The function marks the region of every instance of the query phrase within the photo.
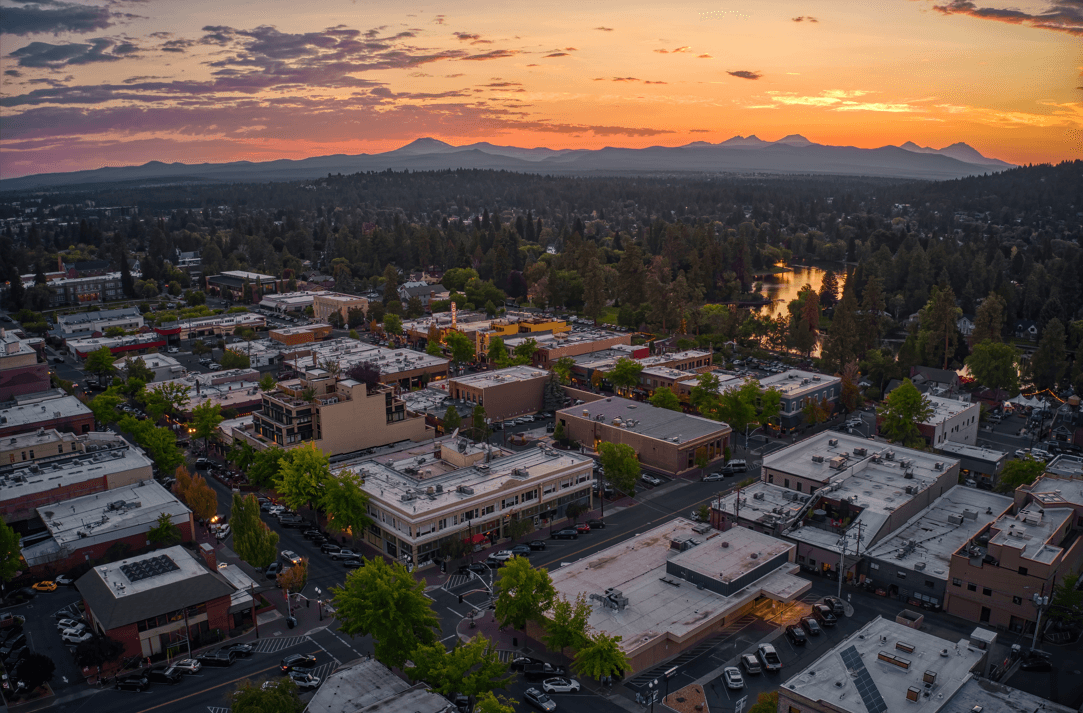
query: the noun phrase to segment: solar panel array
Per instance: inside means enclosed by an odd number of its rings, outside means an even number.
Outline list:
[[[887,705],[871,677],[862,659],[855,646],[852,645],[840,652],[841,656],[846,667],[853,673],[855,685],[869,713],[885,713],[888,709]]]
[[[173,560],[164,554],[154,557],[123,565],[120,568],[130,582],[137,582],[150,577],[179,570],[179,568]]]

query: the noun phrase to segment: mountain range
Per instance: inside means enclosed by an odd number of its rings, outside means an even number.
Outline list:
[[[295,160],[191,164],[151,162],[138,166],[112,167],[64,173],[52,173],[0,180],[0,191],[10,191],[81,186],[106,183],[249,182],[299,180],[322,177],[330,173],[350,174],[364,171],[407,170],[487,169],[565,175],[689,174],[742,173],[851,175],[914,179],[944,180],[1012,168],[1010,163],[986,157],[965,143],[956,143],[939,150],[908,142],[900,146],[887,146],[871,149],[817,144],[795,133],[773,142],[739,135],[717,144],[699,141],[677,147],[577,149],[524,148],[480,142],[458,147],[433,138],[419,138],[402,147],[385,153],[351,155],[339,154]]]

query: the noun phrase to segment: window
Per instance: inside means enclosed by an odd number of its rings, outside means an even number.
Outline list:
[[[1028,574],[1028,571],[1026,567],[1020,566],[1018,569],[1019,574],[1024,576]]]
[[[967,590],[972,592],[976,591],[976,585],[972,583],[968,583],[967,586]]]
[[[993,591],[989,588],[983,588],[982,592],[984,596],[991,596],[992,592]]]
[[[802,483],[800,482],[796,482],[796,491],[798,492],[802,492]]]
[[[63,452],[63,445],[61,444],[59,445],[58,446],[58,453],[62,454]]]
[[[960,579],[958,578],[953,578],[952,582],[954,586],[961,587],[962,583]]]
[[[798,560],[800,563],[804,563],[806,561],[806,557],[802,555],[800,555],[799,557],[798,555]]]
[[[932,581],[926,580],[924,583],[926,587],[931,589],[935,588],[935,583]]]
[[[788,708],[788,713],[802,713],[801,709],[798,708],[792,705],[791,704]]]
[[[874,562],[870,564],[870,568],[873,572],[879,569],[879,564]]]
[[[898,572],[897,570],[897,578],[900,579],[905,579],[906,577],[906,572],[904,571],[899,570]]]
[[[790,482],[788,478],[784,479],[784,486],[785,488],[789,488],[790,486]]]
[[[1018,596],[1012,596],[1013,604],[1019,605],[1022,604],[1022,598]]]

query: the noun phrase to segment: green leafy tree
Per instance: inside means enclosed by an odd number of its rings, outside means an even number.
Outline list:
[[[507,367],[510,363],[510,359],[508,351],[502,338],[498,337],[493,337],[490,339],[489,350],[487,355],[490,362],[499,368]]]
[[[111,387],[104,392],[94,397],[88,404],[99,425],[106,426],[117,422],[121,418],[119,408],[125,400],[115,387]]]
[[[247,472],[248,478],[251,483],[259,487],[272,487],[277,479],[283,463],[286,457],[286,453],[281,447],[272,446],[264,450],[256,451],[252,463]]]
[[[450,351],[452,359],[456,366],[473,361],[475,357],[475,347],[474,343],[470,338],[458,331],[450,331],[445,338],[445,342]]]
[[[802,408],[802,412],[806,425],[814,426],[824,422],[830,417],[830,403],[825,399],[820,399],[810,398]]]
[[[577,650],[573,662],[573,667],[580,675],[598,680],[608,677],[620,675],[630,669],[630,663],[619,645],[622,640],[622,636],[611,636],[603,632],[594,632],[583,646]]]
[[[314,443],[309,442],[287,452],[281,463],[275,483],[275,488],[283,502],[289,507],[294,510],[319,502],[326,483],[331,479],[331,475],[328,455],[317,447]]]
[[[223,369],[246,369],[250,368],[251,362],[249,356],[234,349],[225,349],[222,357],[220,363]]]
[[[100,669],[107,669],[109,664],[119,660],[125,649],[124,643],[106,636],[96,636],[76,645],[74,655],[75,663],[82,667],[96,667]]]
[[[757,701],[748,711],[748,713],[777,713],[779,693],[777,689],[773,691],[758,693]]]
[[[232,498],[230,522],[233,541],[233,548],[241,559],[257,569],[263,569],[278,559],[279,534],[268,527],[261,518],[259,502],[253,494],[234,493]]]
[[[116,373],[115,358],[107,346],[103,346],[87,355],[84,367],[86,371],[99,377],[112,376]]]
[[[835,309],[831,324],[823,341],[823,350],[822,359],[827,365],[828,371],[841,372],[846,364],[856,359],[860,352],[862,338],[857,321],[857,301],[853,291],[846,291]]]
[[[217,437],[218,427],[224,419],[221,412],[221,406],[208,400],[196,405],[191,412],[191,423],[194,428],[193,437],[204,439],[204,452],[207,451],[209,440]]]
[[[443,355],[443,350],[440,342],[433,341],[429,341],[426,345],[425,350],[426,354],[439,357]]]
[[[184,410],[190,400],[189,387],[183,383],[170,381],[155,386],[151,389],[143,393],[142,399],[149,414],[153,415],[155,422],[164,414],[175,415]]]
[[[499,571],[494,585],[495,597],[495,618],[504,626],[511,626],[518,629],[523,629],[528,621],[542,622],[544,613],[552,606],[555,591],[548,573],[543,569],[534,568],[527,557],[512,557]]]
[[[1041,390],[1054,389],[1062,380],[1067,369],[1067,360],[1065,342],[1065,330],[1062,322],[1058,318],[1053,318],[1047,323],[1037,348],[1029,361],[1029,370],[1031,379],[1035,387]]]
[[[761,387],[758,381],[753,378],[743,383],[740,387],[727,389],[721,394],[718,414],[721,420],[727,423],[736,431],[744,431],[747,426],[757,421],[757,410],[756,403],[760,396]]]
[[[674,411],[681,411],[681,403],[678,396],[669,388],[664,386],[658,388],[650,398],[649,403],[654,406]]]
[[[975,316],[975,325],[971,337],[973,343],[978,344],[986,341],[1001,342],[1006,304],[1005,300],[995,292],[991,292],[977,309]]]
[[[259,383],[259,387],[262,392],[268,392],[274,390],[277,384],[275,378],[269,373],[264,373],[260,379]]]
[[[147,365],[143,357],[130,357],[125,362],[125,379],[129,381],[135,379],[140,381],[144,384],[153,382],[155,377],[154,373]]]
[[[333,604],[341,631],[351,636],[371,635],[374,640],[376,658],[386,665],[395,668],[402,668],[418,646],[436,644],[440,621],[432,609],[432,602],[425,594],[425,582],[416,580],[399,561],[388,564],[381,556],[366,561],[366,566],[352,571],[347,576],[343,586],[332,588]]]
[[[384,331],[390,336],[401,336],[403,331],[402,319],[397,315],[389,313],[384,315],[383,324]]]
[[[635,493],[635,487],[640,475],[640,464],[635,451],[632,447],[625,444],[616,444],[608,442],[603,442],[598,445],[599,461],[604,470],[607,481],[619,491],[634,497]]]
[[[226,461],[232,463],[236,468],[242,472],[247,472],[251,466],[255,459],[255,449],[249,444],[245,442],[234,441],[233,447],[226,455]]]
[[[562,357],[551,365],[551,371],[557,375],[561,384],[567,385],[571,383],[571,372],[575,363],[570,357]]]
[[[195,341],[192,345],[192,353],[198,356],[210,353],[213,350],[207,344],[200,340],[201,341]]]
[[[456,645],[449,651],[439,642],[429,645],[419,645],[410,658],[416,666],[406,671],[411,680],[423,680],[429,685],[430,689],[445,696],[459,694],[474,697],[505,687],[512,677],[508,670],[508,665],[501,662],[499,653],[491,641],[481,633],[466,642],[456,641]]]
[[[282,571],[277,577],[277,583],[287,594],[291,593],[300,592],[306,586],[308,577],[308,558],[302,557],[294,565]]]
[[[474,713],[515,713],[515,707],[516,701],[502,696],[498,696],[491,692],[485,692],[478,697],[474,707]]]
[[[159,547],[167,547],[175,545],[181,542],[182,536],[180,530],[172,521],[171,517],[168,513],[162,512],[157,519],[156,525],[149,530],[147,536],[148,541]]]
[[[843,368],[841,376],[840,402],[848,413],[856,410],[861,406],[863,402],[858,385],[860,376],[857,362],[850,362]]]
[[[562,656],[566,648],[578,649],[588,642],[589,626],[588,622],[592,610],[585,594],[579,593],[574,601],[558,595],[554,599],[545,623],[543,639],[547,647],[551,650],[560,649]]]
[[[555,373],[550,372],[546,380],[543,390],[543,396],[542,409],[549,411],[556,411],[563,405],[565,397],[564,392],[560,385],[559,377]]]
[[[1019,374],[1017,366],[1017,354],[1015,348],[1008,344],[988,340],[974,346],[970,354],[966,359],[966,364],[974,378],[984,386],[995,390],[998,398],[1001,390],[1006,390],[1010,396],[1019,392]]]
[[[476,404],[473,409],[471,420],[471,426],[472,436],[474,440],[479,442],[487,439],[490,432],[486,419],[487,418],[485,408],[480,404]]]
[[[456,429],[461,428],[462,419],[454,405],[449,405],[443,418],[444,433],[452,433]]]
[[[290,677],[273,679],[264,684],[248,679],[243,680],[232,693],[229,699],[231,713],[302,713],[306,704],[299,698],[297,685]]]
[[[774,387],[770,387],[761,392],[759,400],[760,402],[757,414],[757,421],[761,426],[766,427],[773,424],[778,418],[781,412],[782,396],[781,391]]]
[[[527,365],[531,363],[538,348],[537,342],[532,338],[528,338],[516,345],[513,350],[513,363],[516,365]]]
[[[343,470],[325,480],[318,507],[327,515],[327,528],[334,533],[348,533],[355,537],[360,537],[372,522],[368,514],[369,495],[361,488],[362,481],[359,475],[349,470]]]
[[[0,517],[0,582],[10,582],[22,568],[22,556],[20,546],[20,536]]]
[[[640,375],[643,369],[643,365],[639,362],[635,360],[621,357],[616,363],[611,370],[604,376],[613,386],[619,389],[630,389],[640,384]]]
[[[700,375],[695,386],[691,389],[689,403],[701,415],[707,418],[718,421],[722,419],[721,396],[719,392],[720,380],[715,374],[709,372]]]
[[[1043,462],[1028,455],[1027,457],[1008,461],[1004,466],[996,485],[996,491],[1002,493],[1012,493],[1021,485],[1029,485],[1044,473],[1045,466]]]
[[[1080,576],[1078,572],[1068,572],[1059,579],[1053,593],[1048,611],[1049,618],[1071,625],[1077,625],[1083,622],[1083,592],[1078,589]]]
[[[928,398],[917,389],[910,379],[905,379],[902,384],[894,389],[883,402],[877,412],[881,422],[880,431],[890,441],[907,445],[919,443],[921,438],[919,425],[931,418],[934,412]]]

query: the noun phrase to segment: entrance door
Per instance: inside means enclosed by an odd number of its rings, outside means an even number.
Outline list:
[[[982,623],[989,623],[991,615],[991,610],[987,607],[982,606],[981,610],[979,622]]]

